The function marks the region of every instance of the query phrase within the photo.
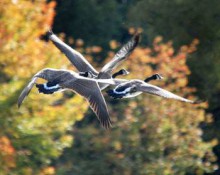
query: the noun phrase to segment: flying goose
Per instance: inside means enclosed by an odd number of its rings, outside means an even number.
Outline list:
[[[200,103],[200,101],[192,101],[174,94],[168,91],[154,85],[152,85],[146,82],[152,81],[150,80],[162,79],[162,77],[158,74],[156,74],[152,76],[144,80],[144,81],[136,79],[125,82],[118,85],[113,89],[107,91],[107,94],[112,97],[116,99],[119,98],[131,98],[139,95],[144,92],[145,93],[147,93],[163,97],[165,98],[174,99],[185,102],[190,103],[195,103],[193,104]]]
[[[83,72],[80,75],[85,76],[89,75],[93,77],[91,78],[102,79],[108,79],[112,78],[112,71],[124,60],[128,57],[135,48],[137,45],[140,39],[140,35],[139,34],[135,34],[133,38],[118,51],[111,61],[104,66],[101,70],[100,72],[96,71],[94,67],[85,59],[83,55],[66,44],[61,40],[50,30],[47,33],[48,38],[52,41],[55,46],[62,52],[63,52],[70,61],[77,69],[79,72]],[[130,72],[125,71],[127,70],[122,69],[122,70],[114,74],[114,78],[119,75],[126,75]],[[108,86],[108,84],[99,84],[101,89],[102,90]]]
[[[68,90],[68,89],[73,91],[84,97],[89,102],[90,106],[97,116],[101,123],[104,128],[109,128],[111,124],[111,122],[106,104],[105,100],[103,96],[99,87],[98,82],[101,83],[110,84],[114,84],[114,82],[110,79],[104,80],[106,79],[91,79],[84,77],[83,77],[76,73],[72,71],[65,70],[59,69],[55,69],[45,68],[34,75],[30,82],[28,84],[23,90],[20,95],[18,99],[18,107],[20,107],[22,103],[25,98],[29,93],[34,85],[35,83],[37,87],[40,93],[42,92],[48,94],[54,93],[55,91]],[[46,80],[49,82],[42,84],[36,84],[35,82],[39,78],[41,78]]]

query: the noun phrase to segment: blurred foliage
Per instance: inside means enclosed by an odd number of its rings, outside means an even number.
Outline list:
[[[147,34],[149,41],[152,41],[155,35],[160,35],[164,36],[165,40],[173,40],[176,46],[179,46],[183,44],[189,43],[192,39],[197,38],[200,40],[200,45],[198,46],[198,50],[189,61],[189,64],[193,74],[190,78],[192,86],[196,86],[199,90],[199,94],[207,98],[211,104],[210,108],[213,109],[219,108],[220,76],[219,53],[219,39],[220,35],[219,31],[220,25],[217,21],[220,17],[220,8],[218,0],[214,0],[210,4],[208,0],[197,1],[199,0],[182,0],[164,1],[160,0],[156,1],[146,0],[140,0],[135,4],[133,8],[129,9],[128,15],[129,25],[133,27],[137,26],[146,29],[145,34]]]
[[[214,122],[208,125],[204,123],[202,126],[205,132],[204,139],[209,140],[216,138],[220,140],[219,130],[220,122],[220,49],[219,51],[220,43],[220,31],[219,33],[220,25],[219,21],[220,17],[220,6],[218,0],[209,1],[207,0],[177,0],[167,1],[159,0],[155,1],[149,0],[140,0],[135,2],[132,8],[129,9],[128,15],[128,26],[137,27],[141,27],[145,29],[145,34],[150,41],[152,41],[155,35],[162,35],[166,41],[172,39],[177,47],[183,44],[189,43],[193,38],[198,38],[200,42],[197,52],[194,53],[188,61],[188,64],[192,73],[189,78],[189,85],[198,89],[197,94],[201,97],[207,99],[209,102],[209,107],[207,111],[212,113],[214,117]],[[213,149],[218,157],[218,161],[220,165],[220,145],[218,145]],[[218,174],[220,174],[219,170]]]
[[[62,94],[56,94],[53,96],[39,95],[34,88],[32,92],[24,103],[19,111],[16,104],[20,92],[30,79],[32,75],[46,66],[53,67],[67,66],[70,64],[51,43],[40,40],[40,36],[51,26],[55,13],[54,8],[57,3],[53,2],[46,4],[44,0],[39,1],[16,1],[2,0],[0,3],[0,54],[0,75],[1,79],[0,87],[1,91],[0,96],[0,161],[0,174],[20,174],[24,175],[37,174],[48,174],[47,171],[52,172],[53,167],[49,167],[50,162],[61,154],[63,149],[71,145],[73,138],[67,131],[71,129],[72,124],[76,121],[82,119],[83,113],[87,108],[87,106],[83,99],[78,96],[74,97],[63,107],[55,104],[56,100],[63,99]]]
[[[113,128],[109,131],[104,131],[91,124],[85,124],[85,120],[74,127],[73,132],[75,138],[73,147],[66,149],[64,154],[56,163],[58,174],[72,174],[70,173],[87,175],[96,174],[123,174],[127,175],[138,174],[165,174],[202,174],[206,172],[212,172],[217,166],[213,164],[216,160],[212,152],[212,146],[217,144],[215,140],[209,143],[204,143],[201,138],[203,132],[199,127],[200,122],[212,122],[211,115],[206,115],[204,110],[207,106],[207,104],[197,106],[183,103],[143,94],[133,99],[114,100],[107,97],[108,105],[113,122]],[[161,37],[156,37],[153,43],[153,48],[148,48],[138,47],[130,57],[122,66],[127,69],[132,73],[127,78],[136,78],[144,79],[154,73],[160,73],[165,77],[164,81],[158,81],[153,83],[178,94],[192,99],[196,97],[190,95],[196,89],[187,87],[188,82],[187,75],[191,74],[186,64],[186,59],[190,53],[195,52],[199,40],[194,40],[189,46],[185,45],[175,52],[172,42],[164,43]],[[107,61],[111,60],[115,53],[111,51],[108,56]],[[109,43],[114,46],[113,42]]]
[[[96,62],[110,61],[120,46],[120,42],[125,40],[134,33],[134,28],[126,29],[126,26],[141,27],[145,29],[142,42],[148,41],[153,47],[138,47],[123,66],[132,73],[125,78],[133,78],[144,79],[154,73],[160,73],[166,78],[162,81],[151,82],[184,97],[195,99],[192,95],[197,89],[188,87],[188,76],[199,79],[193,84],[209,95],[210,109],[214,109],[213,104],[217,104],[218,79],[217,43],[217,34],[214,26],[212,31],[209,26],[219,25],[208,21],[219,6],[209,3],[213,8],[207,8],[208,13],[200,15],[198,10],[192,8],[187,12],[196,12],[198,19],[205,18],[198,23],[208,25],[201,34],[199,30],[186,25],[184,18],[194,16],[181,11],[182,7],[191,7],[194,2],[177,0],[165,2],[145,0],[125,0],[105,1],[95,0],[87,1],[83,0],[79,1],[69,0],[64,1],[40,0],[25,1],[21,0],[0,0],[0,6],[0,107],[0,174],[23,175],[81,174],[86,175],[97,174],[122,174],[126,175],[135,174],[201,174],[211,172],[219,167],[215,164],[216,159],[212,152],[213,147],[218,148],[218,141],[212,138],[216,135],[213,126],[213,117],[205,112],[209,104],[194,105],[163,99],[145,94],[133,99],[115,100],[106,97],[107,102],[113,122],[113,129],[106,131],[101,128],[99,122],[91,110],[86,111],[88,106],[84,99],[72,93],[58,93],[51,96],[39,94],[35,87],[18,111],[16,103],[19,93],[35,73],[44,67],[63,68],[72,69],[72,64],[49,42],[42,40],[45,33],[52,25],[55,15],[55,7],[57,13],[54,26],[55,33],[63,32],[59,36],[83,54],[96,67],[101,66]],[[182,20],[181,26],[185,29],[197,30],[199,35],[191,35],[183,34],[183,29],[174,25]],[[149,24],[147,13],[154,11],[161,14],[153,16],[153,20]],[[210,130],[205,130],[206,137],[200,128],[201,122],[203,126],[210,126]],[[193,58],[189,59],[191,70],[186,64],[188,57],[193,57],[198,56],[200,60]],[[203,2],[197,3],[200,9],[206,9]],[[205,34],[210,38],[211,43],[203,44],[206,40]],[[106,57],[100,57],[106,52],[106,48],[111,48]],[[169,20],[171,13],[176,15],[174,20]],[[164,36],[165,43],[162,37],[155,37],[158,33]],[[212,102],[213,93],[217,97]],[[206,138],[207,142],[203,142],[202,138]],[[170,39],[174,40],[175,48],[173,44]],[[208,87],[213,87],[213,92]],[[202,77],[207,74],[208,78]],[[184,45],[191,42],[191,45]],[[85,45],[82,39],[86,41]]]
[[[78,0],[67,1],[57,0],[57,8],[56,6],[57,15],[54,22],[54,32],[64,32],[68,36],[75,36],[79,39],[80,38],[86,41],[86,45],[102,45],[105,49],[108,45],[108,42],[113,38],[121,38],[121,32],[126,30],[123,25],[123,21],[124,17],[121,13],[125,12],[127,8],[127,4],[123,4],[122,2],[113,0],[114,1],[110,1],[90,0],[91,1],[84,0],[76,1]]]

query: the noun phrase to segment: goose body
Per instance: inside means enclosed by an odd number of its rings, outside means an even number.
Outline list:
[[[199,103],[199,101],[195,101],[189,100],[185,98],[181,97],[170,92],[157,86],[152,85],[144,81],[136,79],[126,82],[122,83],[117,86],[113,89],[107,91],[108,95],[114,98],[131,98],[141,94],[142,92],[147,93],[165,98],[173,99],[178,100],[183,102],[192,103]]]
[[[114,78],[119,75],[128,75],[126,74],[130,73],[123,69],[112,75],[113,70],[125,60],[131,53],[136,47],[140,39],[140,38],[139,34],[137,34],[126,44],[117,52],[113,59],[102,68],[100,72],[96,71],[96,70],[86,59],[83,55],[66,44],[55,35],[52,31],[48,31],[47,34],[48,37],[59,50],[66,55],[66,56],[79,72],[85,72],[83,73],[89,72],[91,77],[91,78],[98,79],[109,79]],[[99,83],[99,85],[101,89],[102,90],[109,86],[109,84]]]
[[[49,81],[43,84],[36,84],[36,86],[38,89],[39,93],[48,94],[52,94],[56,92],[60,92],[64,90],[56,81],[50,82]],[[79,75],[87,78],[93,78],[92,73],[90,72],[80,72]],[[114,78],[119,74],[128,74],[128,72],[124,69],[122,69],[118,72],[117,72],[111,76]],[[116,85],[127,81],[124,79],[115,79],[115,81],[114,81]],[[106,83],[99,83],[104,85],[102,87],[108,86],[110,84]],[[122,71],[126,73],[122,73],[121,73]]]
[[[108,95],[113,97],[114,98],[131,98],[139,95],[144,92],[138,91],[136,91],[136,85],[134,84],[142,83],[142,81],[140,80],[133,80],[129,82],[124,81],[124,82],[122,81],[118,83],[117,82],[117,87],[114,89],[109,90],[107,91]],[[152,80],[160,80],[164,78],[159,74],[155,74],[145,79],[144,82],[148,82]]]
[[[99,86],[98,83],[103,84],[101,83],[108,84],[115,84],[115,82],[110,79],[92,79],[81,76],[79,74],[72,71],[65,70],[59,69],[52,69],[46,68],[36,73],[28,84],[23,90],[20,95],[18,99],[18,107],[20,107],[23,101],[29,93],[35,84],[37,87],[40,93],[51,94],[58,91],[65,90],[71,90],[77,93],[82,96],[89,102],[91,109],[95,112],[103,127],[107,128],[111,125],[111,121],[109,115],[106,103]],[[40,78],[47,80],[47,82],[43,84],[36,84],[36,80]]]
[[[116,99],[119,98],[131,98],[139,95],[143,92],[138,91],[134,91],[133,88],[134,85],[132,85],[132,81],[130,81],[128,82],[122,83],[117,86],[115,87],[117,88],[112,89],[107,91],[108,95]]]

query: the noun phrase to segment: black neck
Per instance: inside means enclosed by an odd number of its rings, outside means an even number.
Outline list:
[[[149,77],[144,80],[146,82],[148,82],[152,80],[155,80],[155,76],[154,75],[150,77]]]
[[[121,72],[119,71],[115,73],[112,75],[112,78],[114,78],[119,75],[121,75]]]

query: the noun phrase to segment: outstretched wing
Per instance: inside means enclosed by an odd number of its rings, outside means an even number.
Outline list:
[[[109,115],[109,114],[105,100],[103,96],[96,80],[89,80],[85,78],[81,78],[83,79],[77,79],[73,81],[70,81],[64,84],[65,87],[71,89],[82,96],[86,98],[89,103],[91,108],[95,113],[104,128],[109,128],[111,125],[111,121]]]
[[[195,101],[189,100],[185,98],[181,97],[170,92],[159,87],[146,83],[143,84],[137,87],[137,90],[140,91],[148,93],[155,95],[160,96],[165,98],[174,99],[185,102],[189,103],[193,103],[193,104],[197,103],[201,103],[199,101]]]
[[[20,95],[18,99],[18,107],[20,107],[23,101],[29,93],[33,87],[37,79],[38,78],[42,78],[49,81],[56,81],[60,83],[64,82],[69,78],[74,78],[72,74],[71,74],[67,71],[63,70],[51,69],[44,69],[35,74],[31,80],[28,84],[23,90]]]
[[[33,77],[32,79],[28,84],[23,90],[20,95],[18,99],[18,107],[20,107],[22,103],[25,98],[29,93],[33,87],[37,79],[37,77]]]
[[[99,74],[98,73],[89,62],[85,59],[83,55],[66,44],[55,35],[52,31],[48,31],[47,34],[48,37],[60,51],[66,55],[66,56],[70,61],[77,69],[78,71],[82,72],[86,72],[90,71],[95,75]]]
[[[79,75],[73,72],[68,71],[64,70],[52,69],[43,69],[33,76],[32,80],[31,80],[21,93],[21,94],[18,99],[18,106],[19,108],[25,98],[29,93],[31,90],[37,79],[38,78],[42,78],[48,81],[55,82],[57,82],[61,87],[70,89],[74,91],[87,99],[92,109],[96,114],[101,123],[105,128],[109,128],[111,124],[111,122],[106,104],[106,103],[98,85],[97,82],[104,83],[114,84],[114,81],[106,80],[105,79],[99,80],[91,79],[79,76]]]
[[[100,76],[104,73],[111,73],[121,62],[127,58],[136,47],[137,46],[140,39],[140,35],[138,34],[136,34],[132,39],[119,50],[111,61],[104,66],[100,72],[100,73],[99,77]]]

